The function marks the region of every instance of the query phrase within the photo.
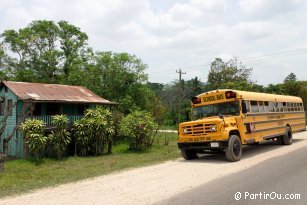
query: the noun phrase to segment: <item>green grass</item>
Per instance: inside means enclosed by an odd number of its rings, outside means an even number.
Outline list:
[[[113,154],[96,157],[69,157],[59,161],[51,158],[44,158],[40,164],[36,164],[34,161],[21,159],[5,162],[5,169],[3,173],[0,173],[0,198],[2,197],[30,191],[44,187],[56,185],[71,182],[96,176],[102,175],[121,170],[131,168],[149,165],[181,157],[176,143],[177,137],[177,133],[159,133],[155,139],[153,147],[146,151],[136,152],[127,151],[128,146],[124,141],[113,147]]]

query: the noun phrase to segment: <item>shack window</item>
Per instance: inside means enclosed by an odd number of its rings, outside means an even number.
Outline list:
[[[50,103],[46,104],[47,106],[47,115],[55,115],[60,114],[60,105],[57,103]]]
[[[41,115],[41,111],[42,109],[41,108],[42,104],[40,103],[36,103],[35,106],[33,113],[33,115],[37,116],[40,115]]]
[[[78,115],[84,115],[84,111],[89,108],[89,105],[85,104],[79,104],[78,107]]]

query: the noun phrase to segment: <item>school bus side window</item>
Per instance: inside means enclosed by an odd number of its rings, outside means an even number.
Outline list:
[[[290,103],[287,103],[288,112],[291,111],[291,107]]]
[[[263,101],[259,101],[259,112],[264,112],[264,105]]]
[[[268,101],[264,101],[264,112],[269,112],[269,102]]]
[[[297,103],[297,111],[300,111],[300,105],[301,104]]]
[[[274,102],[269,102],[269,108],[270,112],[274,112]]]
[[[278,106],[279,112],[283,112],[283,109],[282,102],[278,102]]]
[[[251,106],[252,112],[259,112],[258,103],[258,101],[251,101]]]
[[[244,101],[244,102],[246,106],[246,111],[248,112],[252,111],[250,109],[250,101],[246,100],[248,101]]]
[[[294,103],[290,103],[291,110],[293,113],[294,109]]]
[[[283,102],[283,111],[286,112],[287,112],[287,106],[286,102]]]
[[[296,111],[297,111],[297,103],[293,103],[293,108],[294,106],[293,110]]]

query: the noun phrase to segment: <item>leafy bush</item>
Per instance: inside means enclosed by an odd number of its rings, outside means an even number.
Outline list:
[[[52,147],[56,154],[57,158],[57,159],[61,159],[67,148],[67,147],[71,140],[70,135],[71,134],[67,131],[68,119],[65,115],[54,115],[56,116],[52,116],[52,125],[56,127],[55,128],[51,133],[49,136],[50,143]]]
[[[85,156],[91,154],[95,155],[99,155],[103,154],[107,144],[108,146],[111,139],[112,141],[112,137],[114,130],[112,119],[112,115],[110,111],[105,109],[99,108],[94,109],[88,109],[85,113],[85,117],[80,120],[75,122],[73,126],[73,134],[74,132],[76,142],[80,155]]]
[[[44,151],[47,142],[47,138],[48,137],[44,136],[44,125],[43,121],[39,120],[27,120],[23,123],[22,123],[21,127],[25,134],[26,139],[25,141],[28,147],[30,153],[36,156],[36,160],[39,161],[41,152]]]
[[[158,127],[157,123],[155,123],[153,118],[151,114],[145,111],[134,111],[134,112],[128,115],[122,120],[120,130],[122,135],[127,136],[130,142],[130,149],[133,150],[139,150],[146,149],[152,145],[152,135],[154,130]]]

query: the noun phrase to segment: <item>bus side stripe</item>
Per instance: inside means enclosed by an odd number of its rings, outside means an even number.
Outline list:
[[[254,133],[259,132],[267,131],[276,129],[285,128],[285,126],[279,126],[271,128],[257,129],[253,131]]]
[[[297,114],[302,113],[302,114],[306,112],[302,111],[294,111],[292,112],[275,112],[261,113],[263,112],[259,113],[261,112],[257,113],[247,113],[246,117],[247,116],[255,116],[262,115],[260,116],[265,115],[273,115],[288,114]]]
[[[286,118],[271,120],[260,121],[256,121],[252,122],[255,124],[259,124],[272,122],[285,121],[294,120],[298,120],[302,119],[300,120],[305,120],[305,117],[300,117],[296,118]],[[250,123],[245,123],[243,124],[247,125]]]

